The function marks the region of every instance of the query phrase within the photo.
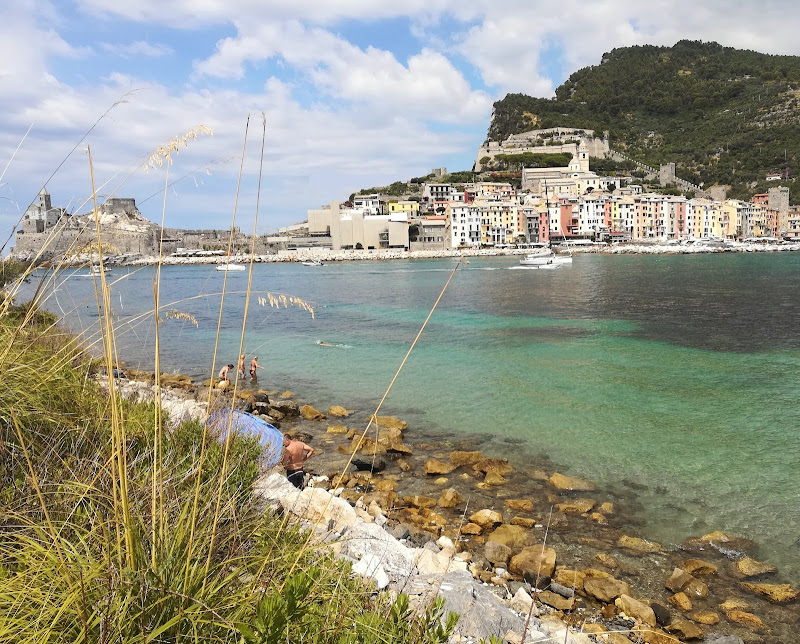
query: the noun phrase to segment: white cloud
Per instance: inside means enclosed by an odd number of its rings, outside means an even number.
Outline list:
[[[106,52],[125,58],[142,57],[147,57],[152,58],[166,56],[173,53],[172,48],[162,44],[154,44],[143,41],[135,41],[125,44],[104,42],[100,44],[101,49]]]
[[[490,111],[491,98],[484,92],[472,90],[462,75],[444,55],[426,48],[410,58],[405,66],[389,51],[372,47],[363,50],[322,28],[308,29],[296,21],[281,24],[271,23],[252,29],[242,26],[237,37],[223,39],[217,45],[217,52],[209,58],[196,64],[196,72],[201,75],[241,78],[245,73],[245,63],[279,57],[289,65],[305,72],[317,88],[336,98],[357,102],[365,102],[385,110],[389,109],[409,117],[451,122],[473,122],[486,119]]]

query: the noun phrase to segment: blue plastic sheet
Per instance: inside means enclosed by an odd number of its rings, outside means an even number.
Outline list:
[[[257,437],[260,443],[264,448],[263,461],[266,466],[276,465],[280,460],[283,447],[283,435],[278,429],[265,421],[251,414],[239,411],[223,410],[211,414],[208,419],[208,427],[218,430],[220,441],[225,441],[229,427],[237,434]]]

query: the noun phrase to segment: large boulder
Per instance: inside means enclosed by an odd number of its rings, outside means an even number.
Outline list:
[[[510,474],[513,470],[513,468],[507,459],[484,458],[473,465],[475,469],[486,474],[493,473],[496,475],[503,476]]]
[[[534,577],[552,577],[555,568],[556,560],[556,552],[551,548],[537,545],[523,548],[520,553],[512,557],[509,569],[512,573],[523,576]]]

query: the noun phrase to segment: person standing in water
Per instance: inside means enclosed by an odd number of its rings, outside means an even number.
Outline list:
[[[243,382],[245,378],[245,354],[240,354],[238,359],[237,370]]]
[[[283,440],[283,444],[284,450],[281,458],[281,462],[285,469],[287,478],[296,488],[302,489],[304,485],[305,473],[303,468],[305,462],[314,454],[314,449],[302,441],[291,439],[288,435],[284,435]]]
[[[251,382],[257,382],[257,369],[264,369],[264,367],[258,365],[258,356],[254,356],[250,363],[250,370]]]

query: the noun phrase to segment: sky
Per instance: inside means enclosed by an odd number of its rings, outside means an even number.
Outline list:
[[[670,45],[687,38],[775,54],[800,55],[795,27],[800,21],[800,2],[779,0],[390,0],[3,0],[0,4],[0,232],[4,244],[43,185],[50,191],[53,203],[80,214],[91,207],[92,186],[89,155],[99,201],[110,195],[134,198],[147,219],[180,228],[228,228],[233,220],[246,232],[266,233],[305,219],[307,209],[347,197],[355,191],[427,174],[434,167],[469,170],[489,127],[493,103],[511,92],[547,97],[574,71],[597,63],[612,48],[639,44]],[[153,154],[179,140],[170,164],[158,164]]]

